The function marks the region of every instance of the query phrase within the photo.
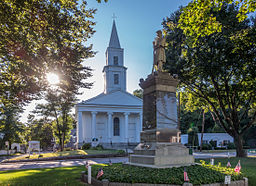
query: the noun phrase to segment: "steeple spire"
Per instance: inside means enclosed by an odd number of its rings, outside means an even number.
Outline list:
[[[115,20],[113,20],[112,30],[110,39],[109,43],[109,47],[114,48],[121,48],[117,32],[115,22]]]

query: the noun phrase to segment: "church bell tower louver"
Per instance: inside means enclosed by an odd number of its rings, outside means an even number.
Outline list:
[[[106,55],[106,67],[105,65],[103,69],[104,77],[104,93],[107,94],[111,92],[120,90],[126,92],[126,72],[127,68],[124,65],[124,50],[121,46],[119,40],[115,23],[115,19],[113,22],[111,35],[109,43],[109,47],[108,45],[105,55]]]

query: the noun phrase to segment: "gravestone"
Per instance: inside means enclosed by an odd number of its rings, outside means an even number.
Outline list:
[[[143,130],[140,135],[141,142],[134,150],[134,154],[129,155],[129,164],[134,165],[160,168],[176,166],[190,165],[194,163],[194,157],[189,154],[189,150],[185,146],[181,144],[180,136],[180,132],[178,128],[177,115],[176,90],[178,83],[178,79],[173,77],[168,73],[162,71],[162,64],[166,61],[162,56],[163,54],[159,57],[157,52],[154,52],[154,64],[152,72],[145,80],[143,79],[140,80],[140,86],[143,90]],[[158,40],[161,40],[161,48],[163,45],[163,39],[157,37],[154,46],[154,50],[158,50],[157,47]],[[162,37],[158,30],[158,37]]]

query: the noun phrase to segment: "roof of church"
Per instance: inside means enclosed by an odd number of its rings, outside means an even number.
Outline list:
[[[77,105],[104,105],[121,106],[142,106],[143,102],[142,99],[139,98],[127,92],[121,91],[114,91],[107,94],[102,93],[97,96],[87,100],[83,101]]]
[[[116,48],[121,48],[117,32],[115,22],[113,19],[113,23],[111,35],[109,43],[109,47]]]

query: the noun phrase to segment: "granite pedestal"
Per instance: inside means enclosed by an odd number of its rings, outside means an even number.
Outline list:
[[[143,80],[140,81],[140,85],[143,90],[143,130],[140,135],[141,142],[134,150],[134,154],[129,155],[129,164],[133,165],[149,167],[161,168],[177,166],[190,165],[194,163],[194,157],[189,154],[189,149],[188,149],[180,143],[180,131],[178,130],[177,119],[176,89],[178,82],[179,81],[168,74],[170,73],[160,72],[156,72],[153,74],[149,75],[145,81]]]

